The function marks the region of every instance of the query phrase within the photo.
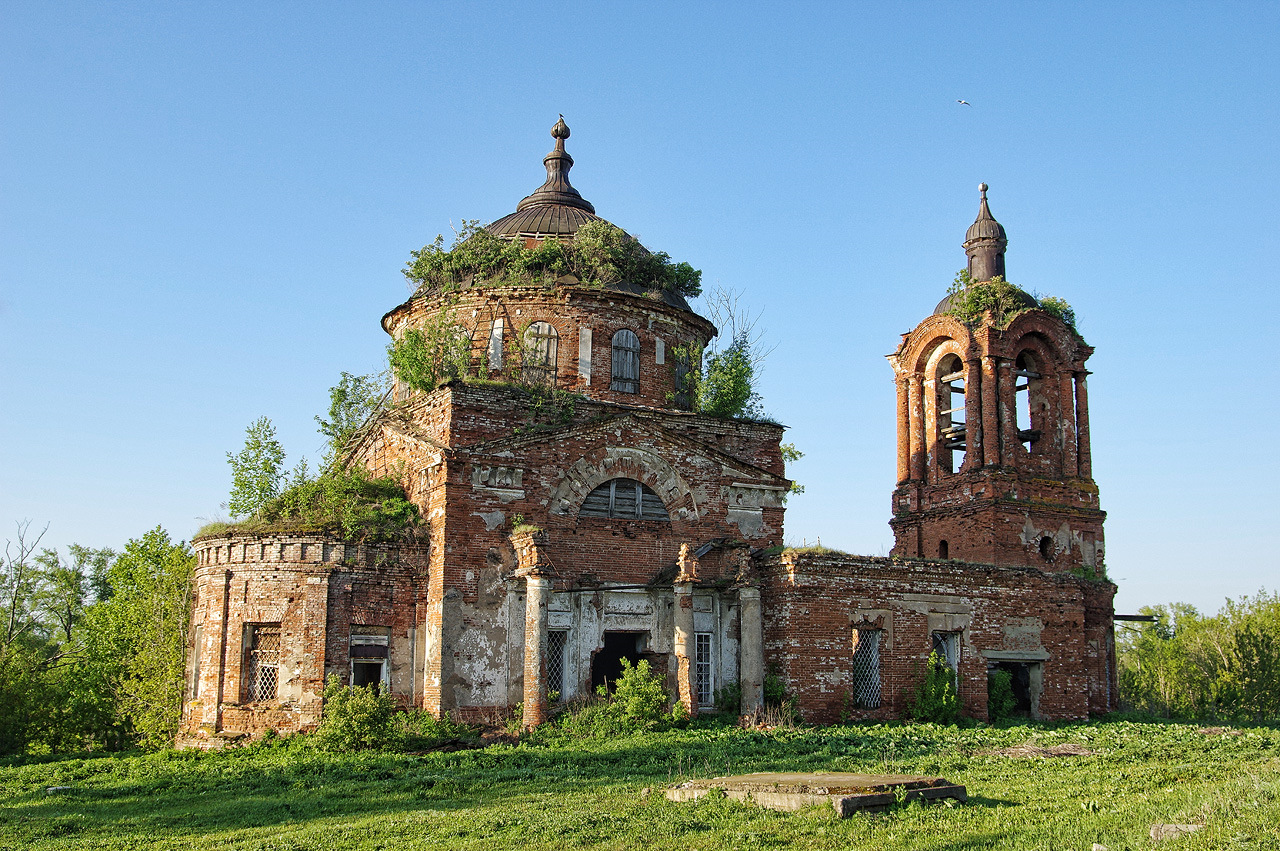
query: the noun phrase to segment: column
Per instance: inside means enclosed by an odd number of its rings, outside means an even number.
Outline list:
[[[963,469],[973,469],[984,465],[984,447],[986,432],[982,418],[982,393],[984,385],[980,360],[975,359],[966,362],[965,395],[966,449]]]
[[[739,673],[742,692],[741,713],[750,713],[763,709],[763,687],[764,677],[761,593],[758,587],[742,587],[738,590],[740,606],[740,646]]]
[[[897,393],[897,480],[899,484],[909,480],[911,473],[910,464],[911,458],[910,435],[910,400],[909,379],[904,376],[899,376],[895,382]]]
[[[923,379],[921,375],[916,374],[909,377],[909,395],[910,465],[911,479],[923,482],[926,477],[926,450],[924,438]]]
[[[677,663],[677,698],[685,707],[691,717],[698,715],[698,702],[693,654],[695,641],[694,636],[693,585],[692,581],[678,581],[674,584],[675,602],[673,648]]]
[[[540,572],[531,572],[526,575],[525,650],[523,682],[523,725],[525,729],[532,729],[547,720],[546,668],[546,654],[549,599],[553,580]]]
[[[988,467],[1000,466],[1000,442],[997,388],[998,382],[998,363],[995,357],[988,355],[982,358],[982,378],[981,391],[982,409],[981,414],[984,438],[983,445],[983,464]]]
[[[1018,457],[1016,451],[1021,445],[1018,435],[1016,388],[1018,380],[1014,360],[1005,360],[996,371],[1003,376],[998,378],[997,407],[1000,422],[1001,444],[1001,466],[1015,466]]]
[[[1088,372],[1083,370],[1075,374],[1076,425],[1078,452],[1078,467],[1080,477],[1088,479],[1092,477],[1086,376]]]
[[[1074,376],[1072,371],[1068,369],[1061,372],[1059,378],[1059,394],[1062,429],[1062,464],[1064,477],[1074,477],[1078,475],[1078,464],[1077,441],[1075,422],[1074,387]]]

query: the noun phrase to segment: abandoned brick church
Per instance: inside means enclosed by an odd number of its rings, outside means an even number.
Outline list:
[[[1029,300],[1004,323],[992,313],[959,317],[947,297],[889,356],[897,385],[897,485],[892,496],[893,553],[886,558],[783,548],[785,473],[777,423],[691,413],[677,392],[677,350],[708,341],[717,331],[677,293],[624,283],[600,288],[567,276],[553,286],[469,286],[453,294],[450,308],[472,340],[472,364],[497,372],[519,351],[526,376],[568,392],[573,400],[536,429],[528,391],[496,382],[452,381],[429,393],[394,387],[394,401],[362,429],[348,462],[400,477],[427,530],[416,544],[357,545],[324,536],[220,534],[195,541],[198,560],[183,729],[193,744],[260,732],[308,729],[318,724],[326,675],[354,684],[378,684],[402,704],[462,717],[496,716],[521,703],[526,726],[544,722],[553,707],[617,676],[623,659],[648,659],[691,712],[712,710],[716,688],[739,682],[744,712],[762,705],[765,676],[778,676],[806,721],[901,717],[932,651],[955,670],[963,713],[986,718],[990,672],[1008,670],[1021,711],[1041,719],[1075,719],[1116,709],[1112,585],[1103,571],[1103,514],[1091,473],[1085,363],[1092,350],[1063,318]],[[486,230],[510,241],[572,240],[581,226],[600,218],[569,181],[568,126],[554,127],[545,183]],[[973,282],[1003,277],[1006,231],[991,215],[983,186],[978,216],[963,242]],[[441,295],[419,294],[385,314],[381,325],[394,338],[440,314]]]

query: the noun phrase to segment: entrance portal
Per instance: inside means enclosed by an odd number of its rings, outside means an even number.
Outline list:
[[[641,658],[641,651],[648,634],[644,632],[605,632],[603,639],[603,646],[594,654],[591,667],[591,683],[593,691],[601,685],[606,685],[611,692],[622,671],[622,660],[627,658],[633,667]]]
[[[988,663],[988,676],[994,671],[998,670],[1006,672],[1010,675],[1010,686],[1015,704],[1010,714],[1027,717],[1035,717],[1040,689],[1041,664],[1037,662],[1001,661]]]

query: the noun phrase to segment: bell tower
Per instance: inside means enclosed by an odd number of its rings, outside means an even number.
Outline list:
[[[932,314],[905,336],[890,359],[897,386],[897,485],[893,493],[894,555],[1035,567],[1051,571],[1081,569],[1103,575],[1103,513],[1092,476],[1085,362],[1093,351],[1074,328],[1074,317],[1064,303],[1048,299],[1042,302],[1004,281],[1006,232],[989,211],[986,184],[982,184],[979,212],[963,243],[968,259],[968,282],[942,300]]]

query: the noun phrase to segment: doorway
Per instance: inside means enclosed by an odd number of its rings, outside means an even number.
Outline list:
[[[591,667],[591,683],[593,691],[604,684],[611,692],[622,671],[622,660],[627,659],[633,667],[639,662],[648,636],[648,632],[604,632],[603,645],[593,656]]]

